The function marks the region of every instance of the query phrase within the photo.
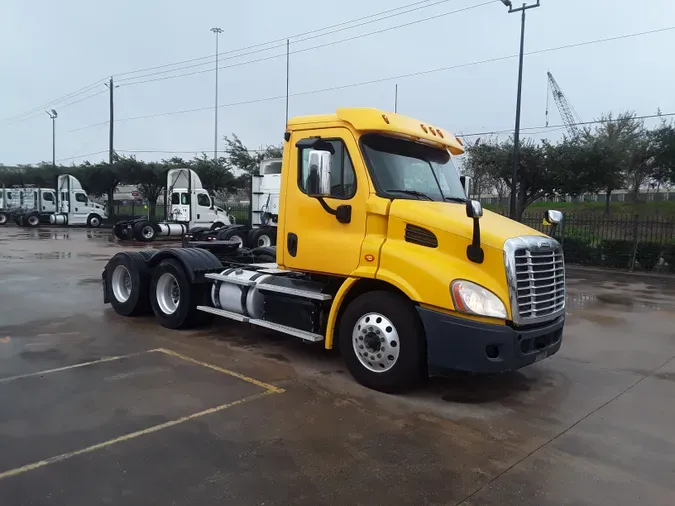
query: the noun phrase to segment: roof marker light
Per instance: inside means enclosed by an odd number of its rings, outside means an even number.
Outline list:
[[[427,128],[424,124],[420,124],[421,127],[425,133],[428,133],[428,129]]]
[[[390,122],[386,114],[383,114],[382,117],[385,122],[385,123],[390,124]]]

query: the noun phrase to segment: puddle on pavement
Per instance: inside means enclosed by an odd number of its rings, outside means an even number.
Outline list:
[[[578,311],[595,310],[603,308],[612,308],[618,310],[624,310],[627,308],[634,308],[669,311],[675,309],[675,301],[654,300],[656,295],[652,294],[647,301],[641,297],[632,297],[626,293],[619,294],[606,292],[597,294],[572,293],[568,293],[566,301],[566,307],[567,311]]]

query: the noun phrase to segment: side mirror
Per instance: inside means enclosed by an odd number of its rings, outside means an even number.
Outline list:
[[[331,190],[331,179],[332,157],[331,153],[327,151],[314,150],[310,150],[308,156],[309,172],[306,181],[307,194],[312,197],[325,197],[330,196]]]
[[[472,178],[469,176],[460,176],[460,180],[465,192],[467,199],[470,199],[472,194]]]
[[[476,200],[468,200],[466,203],[466,213],[468,218],[478,219],[483,216],[483,211],[482,206],[480,202]]]
[[[563,218],[563,214],[561,211],[553,210],[547,210],[544,218],[545,222],[549,225],[555,225],[560,224]]]

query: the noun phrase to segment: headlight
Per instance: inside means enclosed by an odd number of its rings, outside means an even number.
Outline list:
[[[504,319],[507,318],[506,308],[500,299],[492,292],[474,283],[464,280],[456,280],[451,285],[450,290],[456,309],[461,312]]]

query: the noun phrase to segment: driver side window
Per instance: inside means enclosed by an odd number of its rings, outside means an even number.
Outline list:
[[[356,194],[356,177],[354,168],[347,148],[344,142],[340,139],[326,140],[334,149],[331,166],[331,189],[330,198],[345,199],[350,199]],[[298,148],[298,155],[299,164],[298,177],[298,183],[300,188],[303,193],[307,193],[307,181],[309,173],[309,148]]]
[[[197,197],[197,202],[199,206],[206,207],[211,207],[211,202],[210,198],[207,194],[201,193],[199,193]]]
[[[76,193],[75,197],[77,202],[82,203],[87,203],[88,200],[86,195],[82,193]]]

